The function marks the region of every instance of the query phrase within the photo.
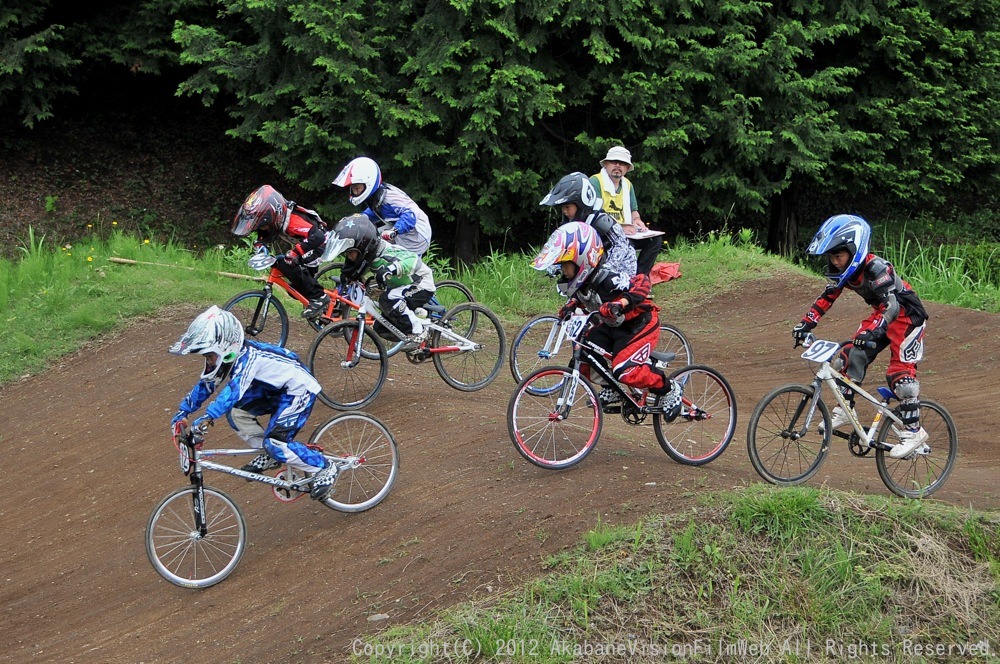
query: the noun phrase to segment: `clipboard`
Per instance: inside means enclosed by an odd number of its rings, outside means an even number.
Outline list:
[[[631,235],[626,235],[627,238],[632,239],[645,239],[647,238],[661,236],[666,233],[662,231],[651,230],[647,229],[646,231],[638,231]]]

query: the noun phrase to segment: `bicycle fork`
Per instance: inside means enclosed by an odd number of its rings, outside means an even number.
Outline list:
[[[248,337],[256,338],[262,332],[266,322],[267,315],[270,305],[273,292],[271,285],[268,282],[263,288],[264,296],[258,299],[257,305],[250,323],[245,329],[245,332]]]
[[[193,511],[194,521],[196,526],[199,540],[203,538],[208,534],[206,516],[204,486],[202,472],[199,470],[193,470],[190,477],[191,484],[196,488],[192,495]]]

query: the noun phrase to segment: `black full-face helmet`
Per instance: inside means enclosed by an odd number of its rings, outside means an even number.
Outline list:
[[[359,254],[356,260],[348,260],[345,255],[344,269],[355,274],[359,274],[367,268],[375,257],[379,246],[380,239],[374,225],[368,217],[362,214],[354,214],[341,218],[334,227],[328,239],[328,243],[332,243],[327,253],[331,256],[341,255],[349,249],[357,249]]]
[[[602,208],[602,202],[596,190],[588,177],[581,172],[575,172],[564,176],[540,202],[542,206],[558,207],[568,203],[575,203],[577,207],[575,218],[567,218],[566,221],[581,221],[585,223],[590,223],[596,213],[600,212]]]

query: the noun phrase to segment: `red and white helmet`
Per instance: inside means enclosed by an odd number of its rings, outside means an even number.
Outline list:
[[[573,262],[577,267],[576,275],[572,279],[566,280],[560,279],[557,283],[557,288],[563,296],[572,297],[587,280],[600,263],[604,251],[601,239],[597,231],[588,224],[577,221],[564,224],[554,231],[531,264],[536,269],[545,271],[564,262]]]
[[[336,186],[349,188],[354,184],[364,184],[365,188],[360,195],[355,196],[352,192],[348,192],[350,202],[357,207],[366,201],[382,187],[382,178],[380,168],[375,161],[367,157],[360,157],[354,159],[346,165],[332,183]]]

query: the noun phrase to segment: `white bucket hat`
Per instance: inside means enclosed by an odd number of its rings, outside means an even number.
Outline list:
[[[600,163],[603,168],[606,161],[619,161],[628,164],[627,172],[631,171],[634,167],[631,160],[631,154],[629,150],[622,146],[612,146],[609,150],[605,158]]]

